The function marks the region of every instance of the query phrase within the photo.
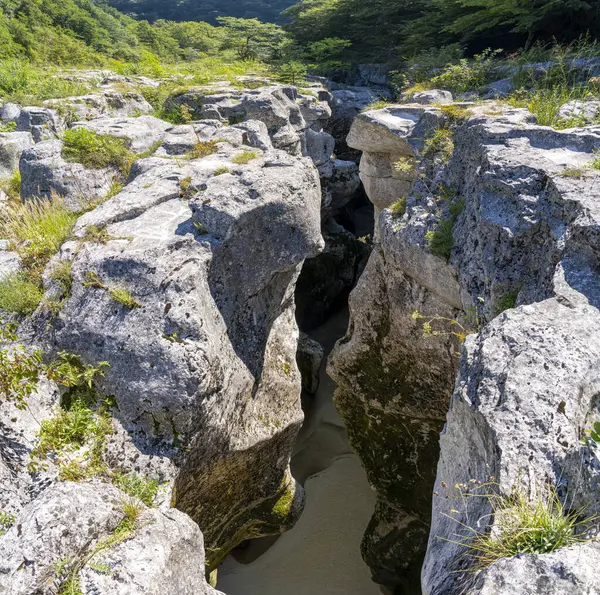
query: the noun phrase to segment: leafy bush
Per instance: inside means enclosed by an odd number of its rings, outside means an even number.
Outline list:
[[[114,137],[110,135],[102,135],[82,127],[78,127],[67,130],[63,135],[63,145],[62,154],[65,160],[79,162],[86,167],[97,169],[111,167],[119,170],[123,175],[127,175],[136,157],[129,149],[130,142],[124,139]]]
[[[488,49],[474,57],[474,60],[470,62],[466,59],[462,59],[456,64],[452,64],[447,66],[442,73],[430,79],[429,84],[433,87],[446,89],[455,93],[462,93],[479,88],[487,82],[491,71],[496,63],[496,59],[501,50],[494,50]]]
[[[296,61],[289,61],[279,66],[278,71],[279,79],[285,83],[295,85],[302,84],[306,78],[307,74],[307,68],[302,62]]]
[[[186,156],[189,159],[199,159],[213,154],[218,151],[218,144],[215,140],[210,140],[204,142],[200,141],[195,144],[194,148],[187,153]]]
[[[44,370],[42,363],[42,352],[38,350],[28,353],[22,346],[16,346],[11,349],[0,349],[0,394],[9,401],[13,402],[18,409],[26,409],[26,398],[35,391],[40,375]]]

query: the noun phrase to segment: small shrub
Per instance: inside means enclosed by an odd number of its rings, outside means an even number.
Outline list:
[[[408,157],[402,157],[393,164],[394,171],[408,175],[413,174],[417,172],[416,162],[414,158]]]
[[[187,153],[186,156],[189,159],[199,159],[213,154],[218,151],[218,144],[215,140],[210,140],[204,142],[200,141],[195,144],[194,148]]]
[[[21,272],[16,272],[4,276],[0,281],[0,310],[17,314],[21,316],[27,316],[33,313],[43,298],[43,291],[40,283],[33,281]]]
[[[471,111],[461,106],[454,104],[449,105],[443,105],[439,107],[442,113],[448,120],[450,124],[458,124],[463,122],[469,118],[472,114]]]
[[[81,126],[67,130],[63,135],[63,143],[62,155],[68,161],[78,162],[88,168],[99,169],[111,167],[119,170],[124,176],[128,175],[130,168],[136,157],[128,148],[130,143],[128,140],[107,135],[102,135]]]
[[[259,153],[257,151],[253,151],[245,149],[243,152],[231,158],[232,162],[239,165],[248,164],[250,161],[259,157]]]
[[[220,166],[222,167],[218,167],[214,172],[214,177],[216,177],[230,172],[229,168],[225,166]]]
[[[407,201],[406,197],[402,197],[392,204],[390,208],[390,212],[395,216],[399,217],[404,215],[406,211],[406,201]]]
[[[43,353],[38,350],[28,353],[23,346],[17,346],[11,349],[0,349],[0,394],[7,400],[11,402],[19,409],[26,409],[26,400],[36,389],[40,376],[44,370],[42,359]]]
[[[127,474],[118,473],[113,475],[113,482],[124,492],[130,496],[137,498],[143,502],[147,507],[152,507],[160,484],[159,479],[144,477],[132,472]]]
[[[453,132],[448,128],[438,128],[428,140],[426,138],[423,153],[424,158],[433,158],[438,155],[447,163],[453,155],[454,149]]]
[[[429,84],[433,87],[446,89],[455,93],[464,93],[471,90],[475,90],[486,83],[498,55],[503,50],[494,50],[488,49],[480,54],[475,56],[473,61],[462,59],[456,64],[451,64],[446,67],[442,73],[430,79]]]
[[[498,315],[507,310],[512,309],[516,307],[519,291],[515,291],[510,293],[505,294],[499,301],[495,308],[495,315]]]
[[[568,167],[561,171],[560,174],[562,177],[577,178],[582,178],[585,174],[585,168]]]
[[[280,65],[278,71],[279,80],[287,84],[297,85],[304,83],[307,75],[307,69],[306,65],[298,61],[290,61]]]
[[[191,185],[191,176],[186,177],[179,180],[179,194],[180,198],[185,199],[189,199],[190,195],[189,193]]]
[[[13,132],[16,130],[16,126],[17,126],[16,122],[7,122],[5,123],[0,123],[0,133],[6,133]]]

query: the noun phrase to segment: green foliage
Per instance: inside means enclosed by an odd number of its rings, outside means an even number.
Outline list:
[[[41,373],[43,372],[42,357],[42,352],[38,350],[29,353],[21,346],[17,346],[7,349],[0,349],[0,394],[7,400],[13,403],[19,409],[26,409],[26,398],[34,392]]]
[[[0,510],[0,537],[13,525],[17,518],[13,515]]]
[[[124,492],[130,496],[137,498],[143,502],[147,507],[152,507],[160,484],[159,480],[155,478],[150,478],[138,475],[133,472],[127,474],[117,473],[113,475],[113,482]]]
[[[255,151],[244,149],[242,153],[236,155],[231,158],[231,162],[239,165],[248,164],[250,161],[259,157],[259,152]]]
[[[86,167],[97,169],[111,167],[117,169],[125,176],[129,173],[130,167],[137,157],[128,149],[130,141],[109,135],[102,135],[81,126],[67,130],[63,135],[63,144],[62,155],[66,160],[78,162]]]
[[[423,155],[426,158],[433,158],[439,155],[443,161],[447,163],[453,155],[454,149],[453,133],[451,129],[447,128],[437,128],[431,137],[425,140]]]
[[[88,271],[86,275],[86,281],[83,283],[84,287],[90,287],[99,288],[107,291],[111,299],[129,309],[139,308],[142,305],[136,300],[128,289],[122,287],[110,286],[101,281],[95,272]]]
[[[287,37],[285,31],[280,27],[271,23],[263,23],[254,18],[250,19],[231,17],[218,17],[218,21],[226,30],[226,34],[223,47],[233,49],[241,60],[256,59],[272,60],[281,55]]]
[[[366,111],[377,110],[385,108],[392,104],[387,100],[378,100],[366,106],[362,111]]]
[[[390,212],[395,216],[399,217],[404,215],[406,211],[406,201],[407,201],[406,197],[402,197],[399,199],[390,206]]]
[[[107,228],[101,228],[97,226],[93,225],[88,225],[85,230],[83,237],[81,238],[83,242],[90,242],[102,244],[106,244],[112,238],[106,229]]]
[[[302,84],[306,78],[307,74],[307,68],[302,62],[296,61],[290,61],[280,65],[278,69],[278,75],[280,80],[285,83],[295,85]]]
[[[214,177],[216,177],[230,172],[229,168],[225,166],[220,166],[222,167],[218,167],[214,172]]]
[[[0,188],[6,193],[8,197],[14,201],[20,200],[20,194],[21,178],[20,173],[17,169],[10,178],[4,180],[0,180]]]
[[[213,154],[218,151],[219,147],[217,142],[213,140],[207,141],[199,141],[193,146],[195,147],[185,154],[188,159],[198,159],[206,157]]]
[[[434,231],[426,233],[426,238],[431,253],[448,261],[450,258],[452,250],[454,246],[454,235],[453,237],[454,228],[459,216],[464,208],[464,200],[460,199],[449,205],[448,213],[447,217],[440,219]]]
[[[17,314],[21,316],[27,316],[33,313],[42,299],[43,295],[43,291],[38,283],[30,279],[24,274],[20,272],[16,272],[4,276],[0,281],[0,310]]]
[[[583,535],[591,528],[595,519],[591,518],[584,518],[582,510],[570,510],[563,505],[555,489],[545,486],[538,488],[536,495],[529,497],[522,488],[516,488],[507,495],[501,493],[496,483],[481,484],[471,479],[470,485],[463,484],[455,486],[460,492],[462,500],[468,503],[469,498],[485,499],[493,513],[488,517],[494,519],[494,527],[492,531],[479,529],[479,525],[472,526],[453,516],[449,516],[469,532],[468,536],[457,542],[467,548],[467,556],[471,559],[472,565],[470,571],[477,572],[504,558],[508,558],[521,554],[546,554],[584,541]],[[460,511],[452,510],[450,515],[461,515]]]
[[[456,64],[449,64],[442,73],[430,79],[430,86],[437,88],[441,88],[449,90],[455,93],[463,93],[470,90],[476,90],[487,82],[491,71],[494,66],[498,54],[502,50],[494,50],[489,49],[475,56],[473,62],[463,58]]]

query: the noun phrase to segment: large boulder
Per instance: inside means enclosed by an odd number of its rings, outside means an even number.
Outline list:
[[[63,197],[68,207],[75,211],[81,210],[94,201],[105,197],[111,189],[118,172],[112,168],[92,169],[84,167],[82,164],[65,160],[62,155],[63,142],[55,139],[38,143],[22,153],[19,166],[21,177],[21,186],[20,191],[22,200],[29,200],[40,197],[49,197],[55,194]]]
[[[39,340],[49,352],[65,350],[79,354],[87,362],[109,361],[110,366],[96,384],[100,395],[115,396],[114,424],[119,428],[108,453],[126,468],[154,469],[159,461],[173,485],[172,504],[196,521],[205,535],[208,568],[213,569],[241,540],[279,532],[291,526],[301,511],[304,491],[292,480],[288,464],[294,440],[303,418],[300,403],[301,381],[296,362],[298,332],[294,316],[294,286],[305,258],[314,256],[324,248],[320,230],[320,190],[317,172],[309,159],[292,157],[280,151],[260,152],[245,166],[229,160],[243,150],[222,142],[217,153],[196,161],[153,157],[139,161],[132,170],[130,183],[118,194],[78,220],[74,233],[79,240],[65,245],[59,257],[72,259],[72,293],[49,322],[42,305],[35,320]],[[85,241],[90,229],[105,229],[106,243]],[[224,167],[230,172],[215,176],[215,171]]]
[[[7,133],[0,133],[0,178],[10,178],[19,168],[19,160],[22,153],[33,146],[34,142],[33,138],[30,132],[9,132]]]
[[[0,590],[7,595],[60,592],[78,584],[80,593],[110,595],[218,595],[205,581],[203,538],[197,525],[184,514],[176,510],[151,509],[139,503],[139,517],[126,535],[120,530],[126,517],[123,507],[128,497],[111,485],[63,483],[54,485],[25,507],[6,534],[0,537]]]
[[[361,548],[378,581],[403,589],[418,588],[418,571],[426,545],[434,487],[433,525],[423,577],[424,593],[458,593],[459,557],[452,533],[458,527],[444,516],[450,503],[443,500],[441,486],[483,479],[484,468],[509,492],[521,470],[532,475],[535,469],[557,487],[582,465],[579,440],[583,429],[594,421],[587,393],[594,394],[596,308],[600,305],[599,244],[600,216],[594,190],[599,174],[588,166],[600,139],[595,128],[558,131],[536,125],[534,117],[524,110],[505,109],[498,116],[478,115],[452,130],[436,110],[391,107],[358,116],[348,142],[366,152],[361,163],[367,193],[379,209],[391,204],[398,196],[379,182],[379,174],[386,180],[395,159],[414,163],[416,180],[393,210],[384,209],[377,218],[374,251],[350,300],[351,320],[347,336],[338,343],[329,362],[329,373],[337,381],[336,403],[348,427],[349,436],[378,495],[378,503]],[[471,338],[461,360],[457,357],[461,338],[484,327],[500,313],[523,304],[537,304],[508,315],[482,334],[496,380],[483,370]],[[449,163],[424,146],[434,128],[447,127],[453,153]],[[439,451],[437,435],[444,422],[460,361],[462,379],[453,398],[436,481],[433,472]],[[523,397],[511,403],[503,398],[507,374],[521,353],[522,368],[514,380]],[[588,484],[572,486],[569,495],[596,511],[595,479]],[[484,441],[474,424],[490,428]],[[515,328],[503,327],[513,319],[520,321]],[[568,374],[574,384],[556,381]],[[376,157],[378,148],[386,160]],[[495,382],[499,389],[488,393]]]

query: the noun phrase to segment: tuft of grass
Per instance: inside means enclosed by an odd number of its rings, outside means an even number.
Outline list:
[[[113,475],[113,483],[119,487],[124,492],[130,496],[138,499],[148,507],[152,507],[160,484],[159,480],[155,478],[144,477],[132,472],[127,474],[117,473]]]
[[[94,169],[114,168],[120,171],[123,176],[127,176],[132,164],[138,158],[129,149],[130,141],[108,135],[102,135],[83,127],[77,127],[68,130],[62,135],[63,144],[62,155],[66,160],[80,163],[86,167]]]
[[[362,110],[363,112],[382,109],[391,105],[393,104],[390,101],[386,100],[378,100],[368,105]]]
[[[180,198],[187,200],[190,198],[191,176],[186,177],[179,180],[179,194]]]
[[[431,137],[425,140],[423,155],[426,158],[433,158],[439,155],[444,162],[447,163],[453,155],[454,147],[453,132],[448,128],[437,128]]]
[[[49,274],[49,278],[58,284],[60,297],[50,300],[47,304],[51,311],[56,314],[60,311],[65,302],[69,299],[72,293],[72,285],[73,281],[72,276],[72,260],[64,259],[57,262],[53,267]]]
[[[577,178],[582,178],[585,174],[585,168],[580,168],[573,167],[571,168],[566,168],[560,172],[561,177]]]
[[[481,484],[472,484],[473,489],[464,485],[458,486],[464,498],[472,497],[483,498],[488,502],[493,514],[494,524],[493,530],[482,531],[450,516],[472,534],[457,543],[467,547],[467,555],[472,561],[471,572],[476,572],[488,567],[499,560],[522,554],[548,554],[561,548],[570,546],[585,540],[582,536],[591,528],[595,519],[591,517],[585,518],[582,510],[570,510],[565,507],[554,488],[544,486],[535,497],[529,498],[522,488],[517,488],[507,495],[502,494],[495,483]],[[453,515],[459,511],[452,511]]]
[[[111,237],[107,230],[94,225],[88,225],[85,230],[83,237],[81,238],[83,242],[89,242],[96,243],[105,244],[110,241]]]
[[[449,261],[454,244],[454,239],[453,235],[454,227],[465,206],[464,199],[461,199],[449,205],[449,213],[447,217],[440,220],[435,230],[426,233],[426,238],[431,253],[444,259]]]
[[[126,288],[110,286],[102,282],[95,272],[88,271],[86,275],[86,280],[83,285],[86,287],[93,287],[102,289],[108,292],[111,299],[129,309],[139,308],[141,305]]]
[[[7,195],[11,200],[19,202],[20,198],[21,176],[19,171],[17,170],[8,178],[0,181],[0,187]]]
[[[215,140],[204,141],[200,141],[195,144],[194,148],[187,153],[186,156],[189,159],[199,159],[213,154],[218,151],[218,144]]]
[[[442,113],[448,120],[450,124],[458,124],[463,122],[469,118],[472,114],[471,111],[461,106],[454,104],[448,105],[441,105],[440,109]]]
[[[251,161],[259,157],[259,153],[257,151],[253,151],[245,149],[243,152],[231,158],[231,162],[240,165],[247,164]]]
[[[392,204],[389,209],[391,213],[395,216],[400,217],[404,215],[406,211],[406,205],[407,197],[402,197]]]
[[[229,168],[225,166],[220,166],[222,167],[218,167],[214,172],[213,176],[216,177],[230,172]]]

